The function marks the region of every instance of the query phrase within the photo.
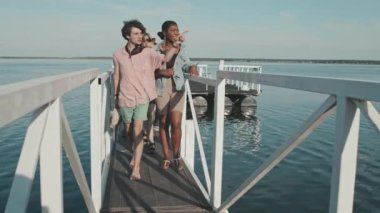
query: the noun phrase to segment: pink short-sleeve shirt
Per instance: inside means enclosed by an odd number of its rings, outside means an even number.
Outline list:
[[[120,84],[120,88],[118,96],[119,103],[118,103],[120,107],[134,107],[137,105],[146,103],[148,101],[154,100],[157,96],[155,85],[155,78],[154,71],[160,67],[164,59],[164,55],[157,52],[150,48],[144,48],[140,53],[130,56],[127,52],[124,47],[123,48],[116,50],[113,55],[114,63],[118,63],[120,78],[119,76]]]

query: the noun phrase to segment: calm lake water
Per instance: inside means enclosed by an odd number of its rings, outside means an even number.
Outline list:
[[[234,109],[231,115],[226,116],[225,127],[223,186],[222,200],[226,199],[231,193],[283,143],[289,138],[327,97],[326,95],[267,86],[262,85],[263,94],[256,98],[258,105],[255,116],[244,116],[241,109]],[[335,134],[335,115],[324,123],[241,199],[230,208],[230,212],[328,212],[333,146]],[[361,124],[354,207],[354,212],[380,212],[380,141],[380,135],[362,116]],[[35,78],[92,68],[98,68],[102,71],[110,70],[112,60],[80,60],[0,59],[0,85]],[[350,65],[275,63],[257,63],[253,65],[262,65],[264,73],[291,75],[332,77],[375,81],[380,82],[380,65]],[[27,127],[30,122],[30,113],[0,129],[0,213],[4,210]],[[89,117],[89,83],[65,95],[63,99],[65,109],[88,181],[90,180]],[[87,212],[66,157],[64,158],[64,192],[65,212]],[[212,116],[203,116],[199,121],[202,137],[204,142],[209,163],[211,162]],[[40,212],[39,185],[39,176],[36,175],[29,204],[28,212]],[[216,62],[200,62],[209,65],[209,71],[217,68]],[[196,160],[197,172],[202,180],[200,161]],[[251,64],[238,62],[226,62],[226,64]],[[380,105],[375,103],[376,108],[380,110]]]

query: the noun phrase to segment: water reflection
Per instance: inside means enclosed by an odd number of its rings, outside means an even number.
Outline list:
[[[225,120],[225,151],[226,155],[234,154],[241,152],[251,154],[253,154],[261,150],[260,149],[262,144],[261,131],[261,123],[259,119],[255,116],[248,119],[241,120],[243,119],[230,118]]]
[[[225,103],[224,116],[231,116],[238,117],[242,116],[247,118],[255,116],[257,107],[257,102],[254,96],[250,95],[246,96],[238,96],[233,99],[229,97],[225,96]],[[207,100],[204,96],[196,96],[193,98],[193,102],[196,115],[199,118],[208,117],[213,116],[214,104],[212,99]],[[188,118],[192,117],[191,116],[191,112],[187,111]],[[191,107],[188,103],[188,109]]]
[[[198,118],[201,118],[205,116],[207,112],[208,107],[206,106],[195,106],[194,109],[196,114]]]
[[[232,106],[225,106],[224,113],[225,117],[244,118],[254,118],[258,107],[254,106],[238,106],[234,105]],[[194,108],[197,118],[202,118],[206,117],[212,119],[214,111],[214,110],[213,106],[194,106]],[[187,112],[187,117],[191,119],[191,113],[189,109]]]
[[[256,106],[242,107],[244,106],[233,106],[230,110],[229,114],[225,114],[227,118],[243,119],[248,118],[256,118],[256,114],[257,108]]]
[[[234,103],[230,98],[226,96],[225,99],[224,103],[225,105],[224,115],[226,116],[231,115],[233,109]]]
[[[231,115],[233,108],[232,106],[225,106],[224,113],[225,116],[227,116]]]
[[[225,148],[224,151],[226,155],[235,155],[238,153],[243,153],[251,155],[255,155],[255,153],[259,152],[262,144],[261,131],[261,124],[260,120],[256,115],[257,107],[246,107],[235,106],[231,107],[225,108],[224,143]],[[211,144],[214,125],[213,118],[213,110],[206,110],[206,112],[202,109],[195,110],[198,112],[202,112],[202,115],[197,114],[198,119],[201,131],[202,138],[206,140],[205,142]]]
[[[234,107],[230,115],[226,116],[225,123],[225,147],[226,155],[232,154],[236,153],[241,152],[249,154],[253,154],[259,151],[262,143],[261,136],[261,124],[260,120],[256,115],[257,107],[249,106],[251,107]]]

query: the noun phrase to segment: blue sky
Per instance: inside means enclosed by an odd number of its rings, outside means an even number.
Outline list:
[[[301,59],[359,59],[380,60],[380,0],[329,0],[277,0],[258,1],[254,0],[220,0],[216,1],[196,0],[189,1],[177,0],[148,1],[144,0],[134,1],[124,0],[110,1],[92,0],[14,0],[10,1],[0,0],[0,56],[111,56],[114,50],[124,45],[125,41],[121,36],[120,32],[122,21],[137,18],[147,27],[148,31],[155,35],[160,29],[162,23],[166,20],[177,20],[181,31],[188,30],[187,39],[188,52],[191,57],[235,58],[278,58]]]

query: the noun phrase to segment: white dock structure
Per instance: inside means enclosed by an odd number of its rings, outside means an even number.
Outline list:
[[[244,65],[239,65],[225,64],[224,60],[220,60],[218,68],[218,70],[223,70],[233,72],[255,73],[262,73],[262,66]],[[261,86],[259,83],[247,82],[230,79],[226,79],[226,85],[232,85],[236,87],[238,91],[246,91],[253,90],[257,91],[257,97],[261,92]],[[211,74],[209,70],[208,69],[208,65],[206,64],[197,64],[197,67],[199,72],[199,76],[205,78],[211,78]]]
[[[219,70],[223,70],[233,72],[254,73],[262,73],[262,66],[241,65],[226,65],[223,60],[221,60],[219,66]],[[252,90],[256,90],[258,96],[261,92],[261,87],[260,83],[256,83],[252,82],[242,81],[231,79],[226,79],[226,84],[234,85],[239,89],[237,90],[245,91]]]
[[[371,102],[380,102],[380,82],[360,81],[312,77],[278,75],[244,72],[228,71],[226,66],[220,66],[216,79],[191,76],[186,76],[186,96],[189,101],[193,120],[187,120],[183,117],[183,135],[181,151],[185,165],[193,177],[204,197],[210,203],[210,208],[204,211],[225,212],[259,182],[267,174],[332,114],[336,114],[334,150],[333,156],[329,211],[343,213],[352,212],[355,186],[358,139],[361,115],[371,123],[380,134],[380,115]],[[93,69],[68,74],[1,86],[0,91],[0,128],[30,112],[34,112],[34,119],[28,128],[14,177],[5,212],[26,212],[27,205],[38,162],[40,163],[41,189],[41,206],[44,212],[64,212],[62,174],[62,146],[65,151],[89,212],[97,212],[101,211],[109,167],[109,161],[113,146],[112,135],[108,127],[109,117],[109,80],[110,73],[99,74],[98,70]],[[225,85],[227,81],[246,83],[259,84],[324,94],[329,96],[312,115],[308,117],[280,147],[233,192],[226,199],[222,200],[222,192],[224,109]],[[85,83],[91,83],[91,192],[83,170],[62,105],[61,96],[67,92]],[[192,81],[215,86],[213,155],[206,156],[193,105],[189,82]],[[204,186],[195,173],[194,154],[196,145],[200,153],[205,180]],[[212,158],[212,164],[207,166],[206,158]],[[207,171],[211,166],[211,174]]]

